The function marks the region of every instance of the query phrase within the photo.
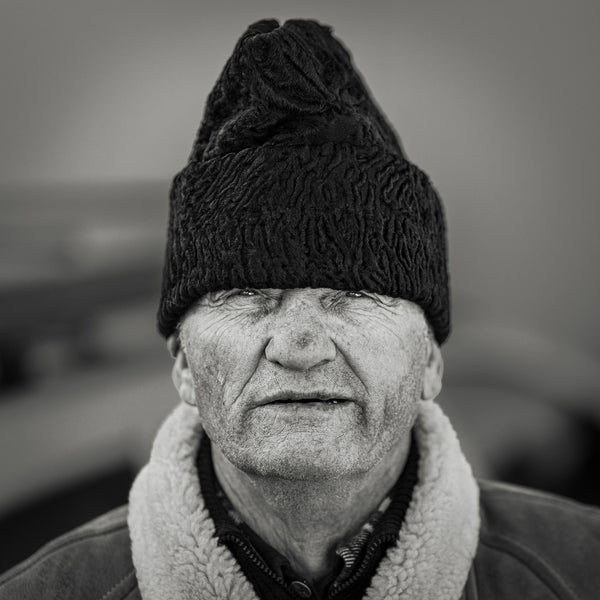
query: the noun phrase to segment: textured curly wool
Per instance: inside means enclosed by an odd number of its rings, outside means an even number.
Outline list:
[[[441,203],[427,176],[405,158],[396,136],[371,99],[343,46],[331,35],[330,29],[312,21],[292,20],[281,26],[272,19],[253,24],[242,36],[209,97],[202,122],[187,166],[175,177],[171,191],[168,236],[158,323],[160,332],[167,338],[191,304],[209,291],[236,288],[287,288],[320,287],[369,291],[410,300],[422,307],[440,344],[446,339],[450,326],[444,214]]]

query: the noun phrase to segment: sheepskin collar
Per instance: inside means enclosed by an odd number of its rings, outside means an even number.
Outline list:
[[[203,501],[195,464],[202,429],[195,409],[181,403],[162,425],[156,437],[149,462],[138,475],[131,490],[128,521],[132,543],[132,553],[141,595],[144,600],[189,600],[193,598],[257,600],[254,589],[227,548],[218,544],[214,526]],[[419,477],[397,541],[382,560],[365,595],[368,600],[381,600],[398,597],[408,600],[459,600],[477,547],[479,529],[478,488],[450,423],[437,404],[423,401],[415,428],[415,436],[420,452]]]

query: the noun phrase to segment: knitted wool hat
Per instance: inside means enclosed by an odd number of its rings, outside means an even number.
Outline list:
[[[440,344],[449,334],[449,297],[444,216],[441,201],[426,175],[407,160],[395,135],[352,66],[350,54],[331,34],[331,29],[314,21],[290,20],[282,26],[275,20],[264,20],[251,25],[241,37],[207,101],[204,116],[187,165],[174,179],[170,196],[170,216],[158,322],[160,332],[167,338],[190,306],[206,292],[236,288],[326,288],[369,291],[409,300],[421,306]]]

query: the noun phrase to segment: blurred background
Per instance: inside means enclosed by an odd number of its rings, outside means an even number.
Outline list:
[[[0,534],[0,571],[25,557],[49,539],[126,500],[131,480],[146,460],[156,427],[178,401],[170,381],[170,359],[154,327],[171,178],[186,162],[207,95],[246,25],[263,17],[312,17],[332,26],[351,51],[372,92],[399,133],[409,157],[431,176],[445,203],[448,218],[453,299],[453,334],[443,349],[446,362],[445,387],[440,400],[455,425],[476,474],[539,487],[600,505],[600,335],[598,274],[600,206],[597,181],[600,158],[600,78],[600,5],[594,1],[509,0],[493,3],[436,0],[261,2],[147,1],[3,0],[0,6]]]

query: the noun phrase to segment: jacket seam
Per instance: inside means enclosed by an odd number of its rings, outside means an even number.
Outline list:
[[[137,584],[134,584],[131,588],[123,598],[122,600],[126,600],[134,593],[137,588]]]
[[[132,569],[127,573],[116,583],[108,590],[104,593],[100,600],[106,600],[129,578],[135,573],[135,569]],[[132,590],[134,586],[132,585],[127,591],[126,596],[123,596],[124,599]]]
[[[23,563],[20,568],[16,567],[14,571],[9,571],[6,578],[0,578],[0,586],[8,583],[37,565],[44,560],[54,554],[78,543],[99,537],[103,537],[122,530],[127,530],[127,524],[121,524],[105,531],[83,534],[73,539],[70,538],[55,546],[44,549],[40,549],[41,554],[35,554],[28,560]]]
[[[559,572],[555,569],[541,556],[534,550],[509,537],[498,535],[493,535],[481,540],[482,545],[499,551],[503,551],[513,557],[535,574],[544,584],[554,596],[562,600],[564,591],[569,594],[569,600],[577,600],[578,596],[569,584]],[[550,581],[548,581],[548,574],[558,582],[563,588],[559,594],[552,586]],[[540,565],[533,565],[525,559],[533,557]],[[544,568],[547,573],[543,573],[539,566]]]

